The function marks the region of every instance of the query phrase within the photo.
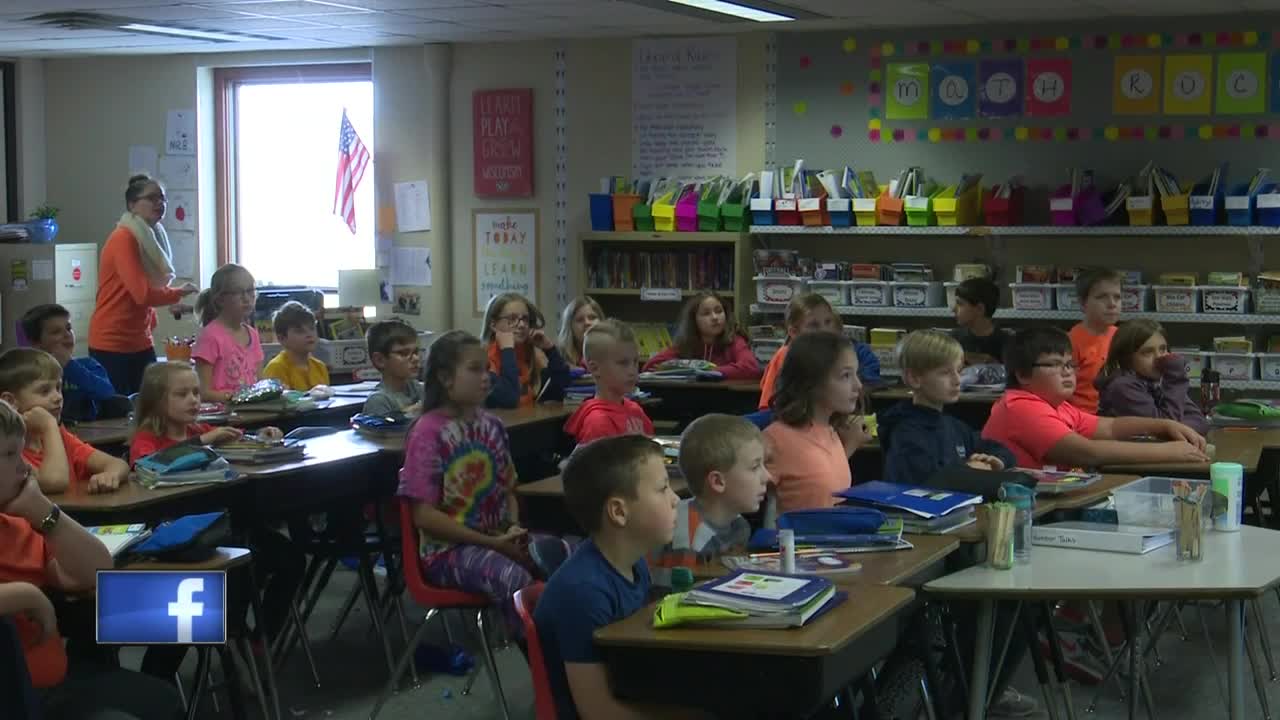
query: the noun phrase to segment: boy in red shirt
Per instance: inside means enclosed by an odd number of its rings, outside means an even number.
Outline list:
[[[1083,320],[1072,327],[1069,334],[1076,371],[1076,388],[1070,400],[1072,405],[1089,413],[1097,413],[1099,394],[1094,382],[1105,363],[1121,312],[1121,290],[1123,275],[1117,271],[1103,268],[1091,268],[1080,273],[1075,282],[1084,315]]]
[[[626,397],[635,389],[638,375],[638,351],[634,333],[627,324],[615,320],[605,320],[597,323],[588,330],[584,340],[583,358],[596,383],[596,397],[586,401],[566,422],[565,431],[580,445],[600,438],[626,434],[655,435],[653,424],[639,404]]]
[[[1205,439],[1189,427],[1168,419],[1129,417],[1109,418],[1082,411],[1068,401],[1077,389],[1077,369],[1074,364],[1070,339],[1061,329],[1049,327],[1031,327],[1016,334],[1007,353],[1008,390],[994,406],[982,433],[983,438],[1001,443],[1014,453],[1018,467],[1041,468],[1045,463],[1069,467],[1133,463],[1206,462]],[[1168,442],[1125,442],[1139,436],[1165,437]]]
[[[0,401],[0,615],[13,615],[30,676],[45,717],[77,720],[117,713],[143,720],[172,720],[182,716],[181,700],[174,687],[155,678],[81,658],[74,659],[70,666],[46,590],[93,591],[98,570],[111,568],[112,559],[104,544],[46,498],[22,456],[26,429],[22,418],[10,404]]]
[[[95,449],[58,424],[63,405],[61,364],[46,351],[33,348],[15,348],[0,354],[0,398],[14,406],[26,421],[27,441],[22,453],[23,458],[33,469],[42,492],[52,494],[64,492],[73,483],[87,486],[90,493],[115,491],[128,478],[129,466],[122,460]]]

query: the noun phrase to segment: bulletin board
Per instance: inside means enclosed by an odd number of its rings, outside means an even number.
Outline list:
[[[1280,137],[1280,20],[1236,16],[1155,23],[1136,21],[1100,27],[1097,23],[955,28],[923,28],[891,32],[786,33],[778,37],[776,162],[784,166],[802,157],[811,169],[850,166],[873,171],[882,183],[908,165],[922,165],[929,176],[947,184],[957,182],[963,173],[982,172],[987,186],[1021,174],[1031,186],[1065,182],[1069,168],[1093,169],[1103,186],[1133,175],[1150,160],[1174,172],[1183,183],[1207,177],[1218,163],[1229,162],[1228,182],[1247,181]]]

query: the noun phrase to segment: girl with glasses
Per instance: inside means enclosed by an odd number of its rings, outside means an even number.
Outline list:
[[[485,312],[482,339],[486,344],[490,385],[486,406],[493,408],[530,408],[538,401],[562,401],[569,379],[569,369],[552,338],[544,330],[545,321],[536,306],[520,294],[506,293],[492,298]]]

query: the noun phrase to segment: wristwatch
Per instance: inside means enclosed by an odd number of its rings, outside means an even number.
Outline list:
[[[40,534],[48,534],[56,527],[60,519],[62,512],[60,508],[57,504],[52,504],[48,514],[36,529]]]

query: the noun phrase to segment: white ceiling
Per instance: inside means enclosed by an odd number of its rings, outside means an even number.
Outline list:
[[[993,22],[1043,21],[1280,11],[1280,0],[959,0],[772,0],[776,3],[830,18],[772,25],[714,21],[686,15],[681,7],[654,0],[187,0],[0,0],[0,53],[9,56],[170,53],[408,45],[430,42],[488,42],[543,38],[704,33],[767,29],[815,30],[825,28],[987,24]],[[144,23],[178,25],[200,29],[268,35],[279,39],[221,44],[103,30],[73,30],[44,27],[23,21],[33,14],[61,11],[93,11],[128,17]]]

